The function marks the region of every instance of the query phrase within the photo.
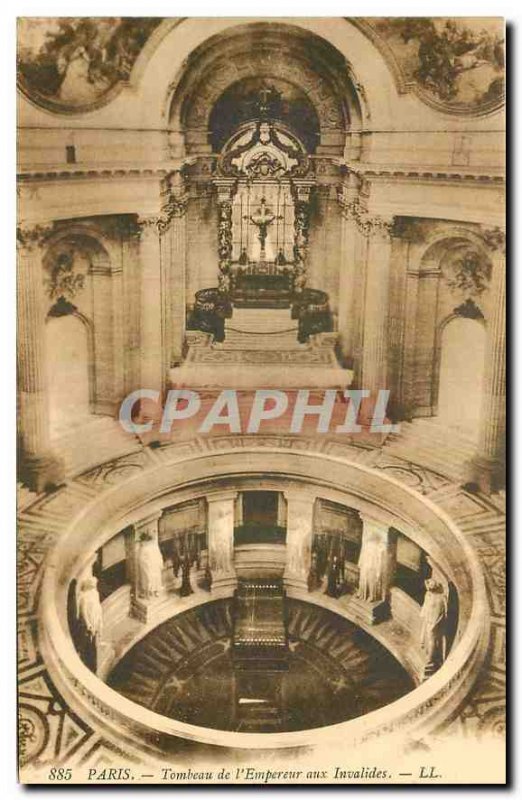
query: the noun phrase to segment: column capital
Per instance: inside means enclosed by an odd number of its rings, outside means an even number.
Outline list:
[[[352,206],[357,200],[358,196],[358,191],[357,187],[343,182],[337,186],[337,198],[343,217],[348,218],[353,217]]]
[[[368,533],[376,533],[388,536],[391,526],[388,522],[383,520],[383,519],[363,511],[359,511],[359,515],[363,523],[364,529],[363,527],[364,532],[368,531]]]
[[[165,232],[170,226],[173,219],[183,217],[187,210],[189,197],[184,178],[181,170],[176,170],[168,174],[163,180],[161,193],[162,199],[162,207],[157,224],[161,233]]]
[[[373,238],[379,238],[387,241],[391,238],[394,222],[394,216],[384,216],[370,213],[358,196],[353,199],[349,199],[345,193],[346,202],[344,208],[346,214],[352,217],[358,228],[363,235]]]
[[[294,179],[291,186],[293,197],[296,202],[301,202],[308,203],[310,199],[311,189],[316,185],[314,181],[303,179]]]
[[[136,222],[137,228],[137,233],[141,235],[146,232],[157,231],[160,217],[159,213],[140,213],[137,218]]]
[[[367,232],[370,238],[377,239],[383,241],[390,242],[393,230],[394,216],[386,217],[379,215],[368,215],[366,219]]]
[[[22,223],[17,226],[17,246],[29,250],[37,249],[48,239],[53,230],[53,223],[31,224]]]
[[[229,490],[231,491],[223,491],[212,493],[206,494],[207,503],[216,502],[231,501],[235,501],[240,493],[237,491]]]
[[[232,204],[232,198],[237,182],[235,178],[229,178],[220,177],[214,178],[213,183],[217,190],[217,198],[220,205]]]
[[[314,493],[310,493],[309,488],[305,489],[291,488],[293,489],[284,490],[283,494],[287,502],[298,502],[305,503],[313,505],[317,499],[317,495]]]
[[[152,513],[143,519],[135,523],[134,524],[134,530],[136,535],[143,533],[150,533],[157,534],[159,520],[163,514],[162,510]]]

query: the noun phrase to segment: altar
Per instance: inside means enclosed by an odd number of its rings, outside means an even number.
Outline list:
[[[232,265],[232,291],[231,295],[234,306],[238,308],[290,308],[293,294],[293,275],[291,269],[287,266],[279,266],[274,263],[257,263],[253,262],[246,267]]]

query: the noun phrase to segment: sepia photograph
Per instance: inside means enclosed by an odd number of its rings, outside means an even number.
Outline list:
[[[501,16],[403,17],[135,16],[20,16],[17,20],[16,64],[17,142],[16,392],[18,780],[23,784],[70,785],[414,785],[506,784],[506,358],[505,21]]]

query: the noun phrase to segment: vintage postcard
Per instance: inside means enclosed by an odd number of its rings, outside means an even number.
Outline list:
[[[18,701],[19,780],[39,784],[275,785],[280,784],[501,784],[505,782],[505,28],[503,18],[391,17],[351,18],[25,17],[18,19],[18,226],[17,230],[18,482]]]

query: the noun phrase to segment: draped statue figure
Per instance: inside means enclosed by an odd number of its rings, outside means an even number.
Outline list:
[[[147,533],[143,533],[140,538],[137,560],[137,596],[147,598],[157,597],[163,591],[163,558],[157,540]]]
[[[101,635],[103,619],[102,607],[97,586],[97,581],[93,576],[80,582],[77,598],[78,625],[76,632],[76,643],[79,654],[84,664],[95,673],[97,669],[97,644]]]
[[[233,569],[233,538],[234,516],[234,503],[232,499],[212,501],[212,510],[209,514],[209,548],[210,568],[213,573],[230,573]]]
[[[421,645],[426,655],[426,664],[425,671],[426,675],[432,674],[439,668],[445,659],[447,604],[444,588],[441,583],[433,579],[427,579],[425,583],[426,592],[421,612]]]
[[[364,541],[358,564],[359,568],[359,585],[357,595],[361,600],[368,602],[378,602],[386,599],[388,575],[388,552],[386,544],[380,537],[373,536]]]
[[[92,578],[82,582],[78,599],[78,613],[87,633],[92,639],[101,634],[103,618],[102,613],[102,608],[96,579]]]

